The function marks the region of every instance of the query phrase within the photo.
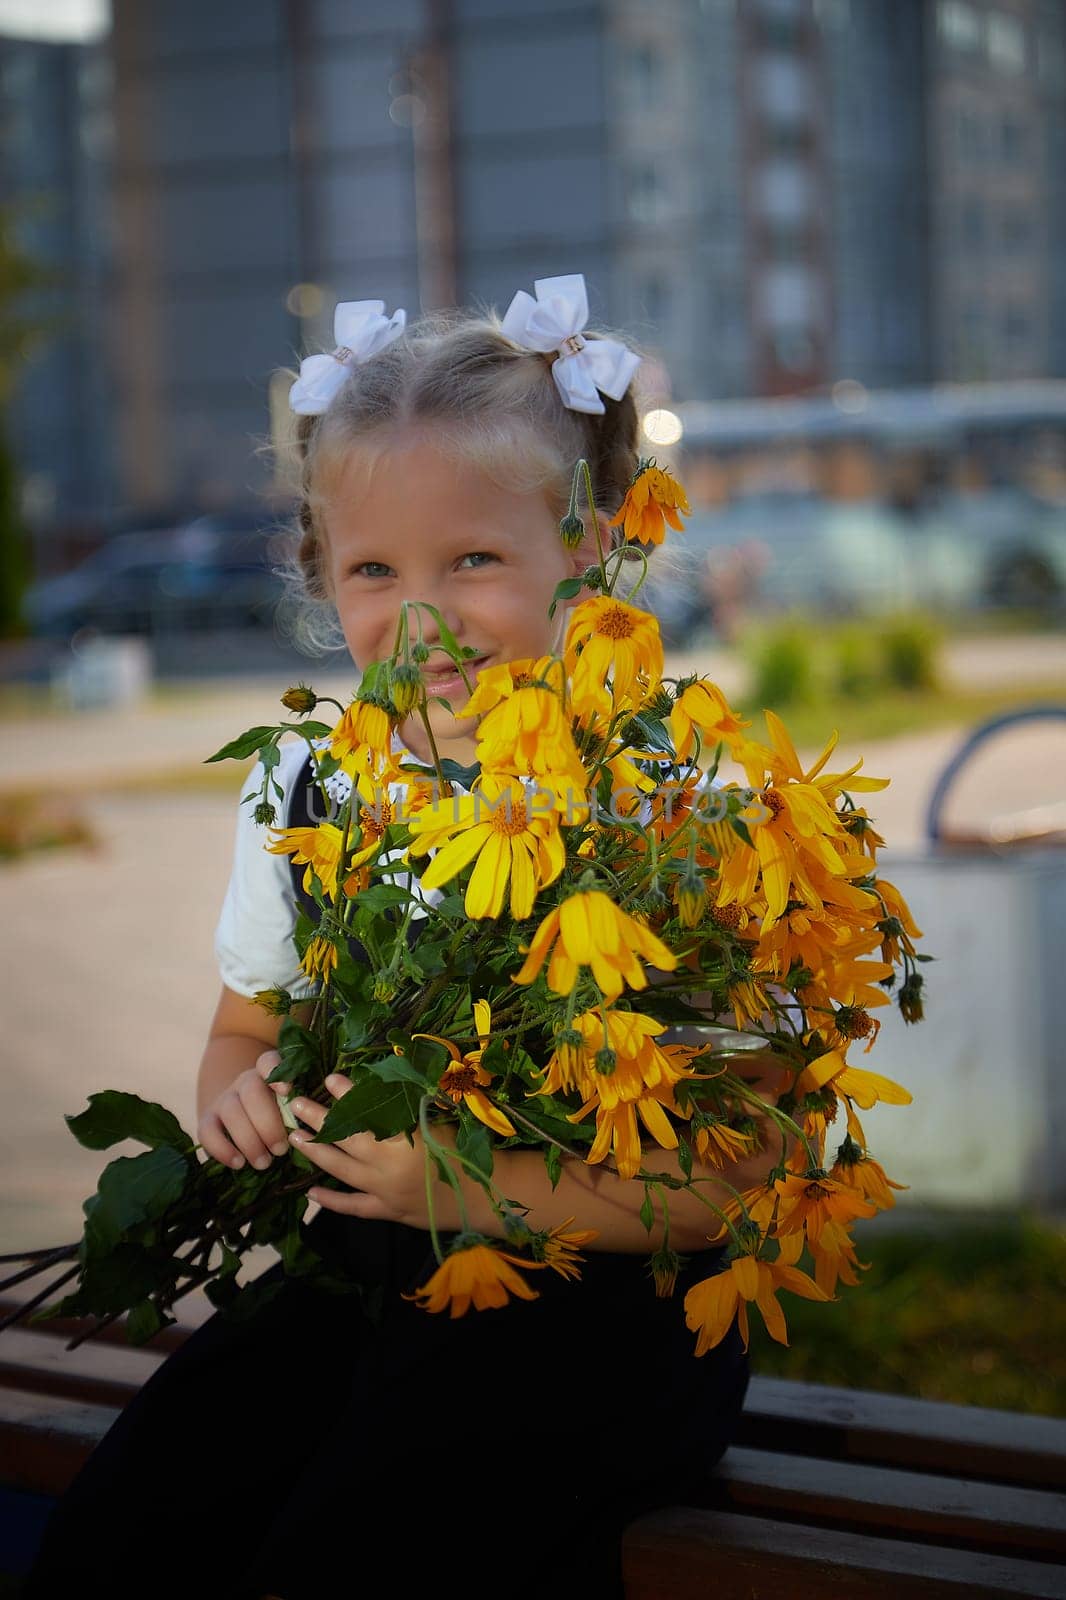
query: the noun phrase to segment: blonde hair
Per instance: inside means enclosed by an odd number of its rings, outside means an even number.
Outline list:
[[[635,382],[618,402],[603,395],[604,414],[585,414],[566,408],[550,372],[553,355],[544,356],[522,349],[504,335],[498,315],[491,310],[483,313],[458,311],[425,315],[382,351],[356,368],[323,415],[298,419],[299,502],[290,550],[281,570],[288,581],[293,613],[292,636],[305,651],[335,649],[342,642],[326,576],[324,508],[354,450],[371,475],[377,460],[401,434],[423,433],[441,453],[480,469],[494,481],[519,492],[543,492],[554,515],[560,519],[567,510],[574,466],[583,457],[589,464],[597,510],[615,513],[638,466],[638,415]],[[608,335],[586,330],[589,340]]]

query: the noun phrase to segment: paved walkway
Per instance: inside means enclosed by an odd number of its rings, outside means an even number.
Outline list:
[[[165,1103],[192,1129],[195,1072],[219,988],[211,940],[227,877],[240,770],[233,765],[233,790],[123,793],[114,780],[189,766],[251,724],[275,720],[277,684],[258,681],[174,694],[160,708],[58,715],[43,722],[0,723],[0,767],[7,786],[48,783],[80,796],[97,841],[93,849],[31,855],[0,869],[0,917],[7,934],[4,968],[5,1111],[0,1130],[0,1252],[73,1240],[81,1233],[81,1201],[92,1191],[105,1157],[79,1148],[62,1119],[83,1109],[89,1093],[107,1087],[125,1088]],[[1066,722],[1051,735],[1046,727],[1015,730],[974,763],[953,810],[957,825],[984,825],[993,816],[1066,795]],[[924,852],[923,815],[933,781],[960,742],[958,729],[900,738],[839,755],[839,767],[862,753],[867,773],[891,777],[889,790],[869,798],[869,808],[897,852]],[[999,677],[1026,668],[1045,681],[1057,669],[1066,687],[1066,640],[1050,654],[1010,642],[1007,649],[984,642],[978,655],[982,669]],[[351,682],[320,682],[316,687],[346,699]],[[707,655],[698,664],[714,674],[717,664]]]

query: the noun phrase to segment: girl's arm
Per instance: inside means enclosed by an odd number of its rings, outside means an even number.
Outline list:
[[[644,1184],[573,1158],[563,1158],[561,1178],[553,1190],[540,1153],[513,1148],[496,1152],[493,1175],[495,1190],[524,1210],[526,1223],[535,1230],[551,1229],[573,1219],[575,1227],[597,1229],[591,1250],[646,1253],[664,1241],[661,1206],[655,1202],[656,1217],[650,1235],[638,1216],[644,1199]],[[313,1188],[309,1196],[327,1209],[355,1217],[397,1221],[424,1230],[430,1226],[430,1205],[426,1193],[424,1146],[420,1134],[377,1140],[371,1133],[359,1133],[335,1144],[312,1142],[311,1132],[297,1132],[289,1138],[321,1170],[343,1182],[345,1189]],[[720,1170],[707,1165],[693,1165],[700,1193],[722,1208],[733,1196],[720,1180],[740,1190],[758,1187],[781,1158],[781,1137],[760,1124],[766,1140],[765,1148]],[[679,1190],[664,1191],[669,1208],[671,1246],[683,1254],[702,1249],[721,1226],[717,1215],[692,1194]],[[481,1183],[452,1164],[462,1190],[468,1225],[480,1233],[502,1238],[507,1235]],[[432,1185],[432,1215],[438,1229],[457,1232],[463,1225],[462,1210],[452,1185],[438,1175]],[[675,1153],[654,1147],[644,1157],[645,1170],[682,1177]],[[326,1110],[312,1102],[297,1098],[291,1107],[301,1122],[317,1132],[324,1122]],[[454,1124],[435,1124],[432,1137],[442,1144],[454,1144]],[[326,1081],[331,1093],[339,1098],[351,1085],[337,1074]]]

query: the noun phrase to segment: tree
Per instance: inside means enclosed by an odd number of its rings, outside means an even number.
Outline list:
[[[23,632],[22,598],[30,577],[31,563],[27,534],[20,511],[17,471],[8,438],[8,408],[22,370],[33,349],[54,329],[55,322],[23,307],[32,293],[53,286],[59,278],[26,250],[19,236],[19,225],[23,218],[20,208],[10,205],[0,208],[0,638],[11,638]]]

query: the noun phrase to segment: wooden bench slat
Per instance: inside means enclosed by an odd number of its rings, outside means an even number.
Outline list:
[[[936,1600],[1066,1600],[1066,1566],[811,1527],[730,1512],[676,1507],[645,1514],[630,1525],[623,1539],[623,1562],[627,1600],[754,1600]]]
[[[124,1406],[166,1359],[165,1352],[89,1341],[69,1352],[60,1338],[45,1333],[25,1332],[16,1327],[7,1329],[0,1338],[0,1386],[69,1397],[110,1406]]]
[[[83,1402],[60,1396],[46,1396],[5,1389],[0,1395],[0,1433],[4,1447],[3,1481],[6,1487],[50,1495],[59,1495],[120,1413],[119,1408]]]
[[[1066,1552],[1066,1496],[1033,1489],[983,1483],[845,1462],[818,1462],[814,1470],[809,1458],[732,1446],[717,1466],[710,1499],[714,1504],[741,1511],[752,1510],[838,1527],[886,1528],[892,1536],[964,1542],[968,1547],[1030,1555],[1043,1548],[1053,1555]]]
[[[1066,1420],[838,1387],[802,1384],[756,1375],[752,1378],[735,1437],[738,1445],[833,1459],[915,1468],[927,1472],[1051,1489],[1066,1488]]]

